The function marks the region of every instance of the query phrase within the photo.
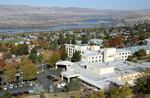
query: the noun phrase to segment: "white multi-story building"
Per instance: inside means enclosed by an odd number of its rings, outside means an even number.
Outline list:
[[[97,45],[92,46],[86,45],[80,46],[78,45],[66,44],[66,50],[68,54],[68,56],[71,60],[71,56],[72,58],[73,54],[75,51],[79,51],[81,54],[81,61],[90,62],[101,62],[103,58],[102,59],[102,55],[100,51],[97,50],[100,50],[100,46],[95,46]]]
[[[90,63],[97,62],[107,62],[116,60],[120,59],[121,60],[125,60],[127,59],[130,54],[131,56],[131,52],[126,50],[113,48],[105,48],[101,49],[100,46],[94,45],[93,46],[87,45],[82,45],[84,46],[78,45],[66,44],[66,50],[68,54],[68,57],[71,59],[73,55],[73,54],[75,51],[79,51],[81,54],[81,61]]]
[[[103,60],[103,55],[100,53],[95,54],[93,53],[89,53],[91,54],[85,53],[87,54],[83,54],[81,57],[81,61],[90,63],[95,62],[102,62]]]
[[[129,51],[121,49],[117,49],[115,56],[116,61],[117,60],[121,59],[122,60],[126,60],[128,57],[129,56],[131,55],[131,51]]]

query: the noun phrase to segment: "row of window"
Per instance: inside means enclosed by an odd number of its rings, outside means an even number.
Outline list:
[[[130,55],[131,53],[132,52],[127,52],[125,53],[120,53],[115,55]]]
[[[102,62],[102,60],[100,59],[98,60],[93,60],[89,61],[89,63],[96,62]]]

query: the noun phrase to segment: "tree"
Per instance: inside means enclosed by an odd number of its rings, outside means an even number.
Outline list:
[[[60,56],[61,60],[66,60],[68,58],[68,54],[67,53],[64,45],[63,44],[60,48],[61,54]]]
[[[58,45],[57,46],[57,41],[55,39],[53,42],[52,40],[50,44],[49,45],[49,49],[51,50],[55,50],[56,49]]]
[[[92,92],[89,97],[90,98],[97,98],[97,96],[96,92]]]
[[[142,57],[146,55],[146,51],[143,49],[141,49],[134,54],[138,56],[138,57]]]
[[[4,76],[6,77],[4,77],[6,82],[11,82],[16,80],[16,66],[15,65],[11,63],[7,63],[5,67]]]
[[[12,98],[12,97],[11,93],[7,91],[3,91],[3,95],[0,96],[0,98]]]
[[[104,92],[105,91],[100,91],[98,92],[92,92],[89,97],[90,98],[106,98]]]
[[[76,44],[76,39],[74,37],[72,40],[71,38],[71,43],[74,44]]]
[[[63,33],[61,33],[59,34],[58,45],[66,44],[65,43],[65,39]]]
[[[108,94],[109,98],[119,98],[120,96],[120,90],[116,87],[110,87],[109,92]]]
[[[29,59],[33,62],[31,63],[36,63],[37,61],[37,55],[32,53],[30,55],[29,53],[28,59]]]
[[[70,83],[68,83],[67,87],[66,85],[67,91],[75,91],[80,90],[80,83],[78,79],[73,79],[75,80],[71,80]]]
[[[37,58],[37,62],[40,63],[44,64],[42,63],[44,63],[44,59],[42,54],[40,54]]]
[[[61,55],[61,60],[66,60],[68,57],[68,55],[66,51],[64,49]]]
[[[137,79],[136,79],[135,83],[137,92],[146,93],[150,93],[150,73],[148,70],[147,72],[146,70],[145,75],[142,76],[144,77],[141,77]]]
[[[132,61],[133,59],[133,57],[132,56],[128,56],[127,61]]]
[[[104,91],[100,91],[99,93],[98,91],[98,98],[106,98],[105,93],[104,95]]]
[[[37,54],[37,48],[35,46],[31,51],[32,54]]]
[[[77,52],[74,52],[72,57],[71,60],[73,62],[77,62],[81,60],[81,56],[79,51],[75,51]]]
[[[31,80],[36,78],[37,73],[37,69],[36,65],[33,64],[32,61],[25,57],[24,59],[23,57],[23,59],[19,65],[19,69],[22,73],[24,81],[25,80]]]
[[[81,36],[83,37],[81,38],[82,42],[80,43],[84,44],[87,44],[89,39],[88,37],[89,36],[85,34]]]
[[[50,58],[48,62],[49,65],[54,66],[57,61],[59,61],[59,57],[57,53],[55,51]]]
[[[128,96],[132,95],[132,89],[128,86],[130,85],[126,84],[124,86],[120,88],[120,95],[124,98],[128,97]]]
[[[76,44],[76,36],[75,35],[71,35],[71,44]]]
[[[42,55],[43,61],[44,63],[48,63],[48,62],[52,55],[53,54],[52,51],[45,50],[41,55]]]
[[[108,42],[110,47],[119,47],[119,48],[124,46],[123,43],[124,43],[121,37],[117,37],[110,39]]]
[[[6,64],[4,60],[2,59],[0,59],[0,71],[3,70],[3,69]]]
[[[28,45],[24,44],[19,44],[19,45],[11,47],[10,52],[12,53],[10,54],[21,55],[28,55]]]

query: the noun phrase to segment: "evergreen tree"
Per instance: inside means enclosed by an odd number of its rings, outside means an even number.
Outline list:
[[[80,43],[84,44],[87,44],[89,39],[87,35],[82,35],[82,39],[81,37],[82,42]]]
[[[29,59],[33,62],[31,63],[36,63],[37,61],[37,55],[32,53],[30,55],[29,53],[28,59]]]
[[[32,54],[37,54],[37,48],[35,46],[31,51]]]
[[[61,57],[60,55],[61,60],[66,60],[68,58],[68,54],[67,53],[64,45],[63,44],[60,48],[61,52]]]
[[[79,51],[75,51],[77,52],[74,52],[72,57],[71,60],[73,62],[77,62],[81,60],[81,56]]]

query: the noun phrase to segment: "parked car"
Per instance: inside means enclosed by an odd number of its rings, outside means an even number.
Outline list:
[[[14,85],[13,87],[13,84],[10,84],[9,87],[9,89],[13,89]]]
[[[59,84],[62,86],[60,87],[65,87],[67,85],[65,84],[67,83],[63,82]]]
[[[8,89],[7,86],[4,86],[3,89],[6,90]]]

